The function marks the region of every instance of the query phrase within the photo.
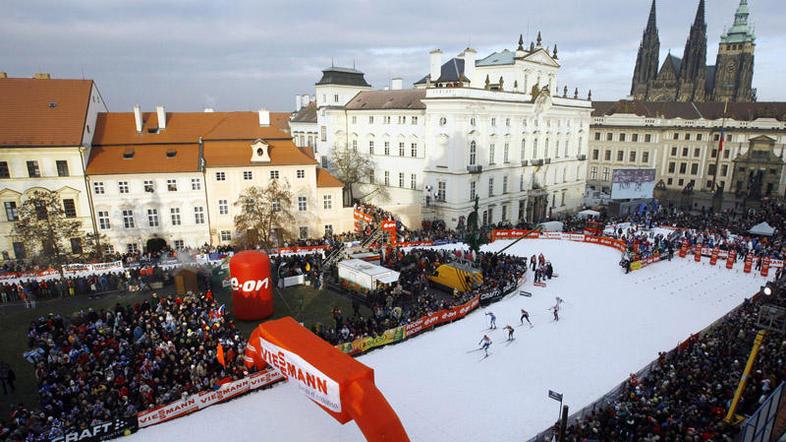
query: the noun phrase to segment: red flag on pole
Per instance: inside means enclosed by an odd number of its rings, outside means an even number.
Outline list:
[[[721,128],[719,143],[718,150],[719,153],[723,151],[723,149],[725,134],[724,128]]]
[[[224,355],[224,351],[222,345],[219,343],[217,346],[217,356],[216,356],[219,363],[224,367],[226,367]]]

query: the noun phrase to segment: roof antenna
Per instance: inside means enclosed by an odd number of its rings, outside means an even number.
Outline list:
[[[357,69],[356,68],[356,61],[357,60],[353,59],[353,70]]]
[[[331,57],[331,68],[335,67],[334,64],[334,59],[335,58]]]

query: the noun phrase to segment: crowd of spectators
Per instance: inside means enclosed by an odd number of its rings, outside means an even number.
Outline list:
[[[415,248],[407,251],[401,248],[387,248],[381,264],[400,273],[397,283],[372,290],[366,293],[354,292],[350,295],[354,297],[352,316],[347,317],[339,308],[333,311],[334,324],[314,324],[313,331],[324,339],[334,344],[349,342],[362,337],[376,337],[388,329],[403,325],[431,313],[465,303],[476,296],[487,293],[500,293],[511,288],[511,281],[518,281],[527,270],[527,259],[512,256],[481,252],[475,256],[469,252]],[[434,290],[428,279],[442,264],[472,262],[483,274],[483,282],[464,292],[453,292]],[[359,298],[371,309],[371,314],[365,318],[360,312]]]
[[[149,301],[129,306],[116,305],[112,310],[82,311],[69,318],[51,314],[34,321],[28,333],[30,350],[24,355],[34,367],[39,389],[41,410],[30,410],[20,404],[12,409],[10,422],[0,424],[0,439],[16,441],[50,440],[76,428],[83,428],[118,417],[131,418],[138,412],[158,406],[244,376],[242,358],[246,342],[233,322],[216,303],[209,289],[206,293],[172,297],[159,297],[154,294]],[[226,368],[217,362],[216,352],[219,342],[224,347]]]

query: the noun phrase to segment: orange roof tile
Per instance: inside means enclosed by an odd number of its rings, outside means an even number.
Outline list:
[[[162,173],[199,172],[199,144],[161,144],[159,145],[142,145],[125,147],[121,146],[95,146],[91,149],[91,153],[87,169],[89,175],[127,174],[142,173]],[[129,159],[127,153],[134,153]]]
[[[337,178],[331,174],[325,169],[321,168],[317,168],[317,187],[337,187],[344,188],[344,183]]]
[[[166,129],[158,131],[158,118],[155,112],[143,112],[143,127],[141,133],[136,133],[133,112],[124,112],[120,113],[99,113],[93,145],[159,144],[164,143],[197,143],[200,137],[205,140],[214,139],[250,140],[259,139],[290,139],[288,128],[289,113],[270,112],[271,126],[259,126],[258,112],[167,112]]]
[[[318,164],[316,160],[307,156],[290,140],[266,140],[270,146],[269,151],[271,163],[263,163],[251,162],[252,153],[251,148],[253,141],[204,141],[204,155],[207,167],[239,166],[290,165],[309,165]]]
[[[81,146],[91,91],[93,84],[92,80],[43,79],[20,78],[0,78],[0,145],[11,146]]]

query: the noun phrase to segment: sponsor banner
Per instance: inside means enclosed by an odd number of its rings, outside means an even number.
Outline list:
[[[585,234],[567,233],[569,234],[564,234],[567,240],[579,242],[584,242],[585,240]]]
[[[520,238],[526,236],[530,238],[535,239],[540,238],[541,236],[540,232],[530,230],[514,229],[498,230],[494,229],[491,235],[492,240],[501,239],[513,239]]]
[[[431,246],[436,244],[431,241],[412,241],[410,242],[401,242],[393,244],[394,247],[410,247],[427,246]]]
[[[405,339],[405,326],[400,326],[386,330],[381,335],[374,337],[359,338],[349,343],[345,343],[337,345],[336,348],[345,353],[352,355],[365,352],[378,347],[401,341]]]
[[[342,409],[339,384],[295,353],[280,347],[260,337],[259,342],[262,359],[287,379],[296,382],[300,390],[310,399],[328,409],[337,413],[341,413]]]
[[[276,249],[271,250],[271,254],[306,254],[324,250],[328,248],[328,245],[317,245],[313,246],[299,246],[287,247]]]
[[[197,393],[185,399],[171,403],[155,409],[139,413],[135,424],[139,428],[143,428],[180,417],[186,414],[202,409],[274,383],[285,379],[279,373],[272,369],[268,369],[249,375],[248,377],[221,385],[220,389]],[[64,440],[60,442],[68,442]]]
[[[192,395],[185,398],[149,411],[142,412],[138,414],[138,424],[139,428],[143,428],[177,418],[199,410],[198,395]]]
[[[62,435],[49,438],[49,442],[92,442],[108,440],[130,435],[138,430],[136,419],[126,419],[118,418],[113,420],[99,423],[84,428],[69,430]]]
[[[72,276],[87,272],[88,273],[110,272],[115,271],[123,271],[124,269],[122,261],[118,260],[118,261],[102,263],[84,264],[69,264],[63,266],[63,274],[66,276]]]
[[[422,317],[404,326],[405,330],[405,337],[409,338],[421,332],[426,329],[432,328],[441,324],[462,318],[479,306],[479,296],[477,296],[466,303],[452,308],[442,310]]]

